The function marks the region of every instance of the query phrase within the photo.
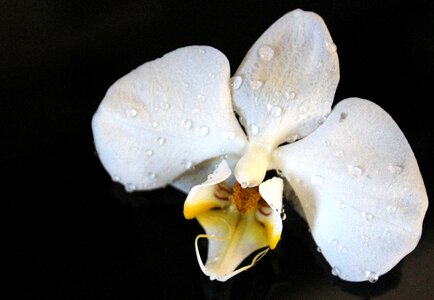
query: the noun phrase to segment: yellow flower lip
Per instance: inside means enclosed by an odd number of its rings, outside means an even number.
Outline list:
[[[231,189],[226,183],[232,172],[224,159],[211,176],[203,184],[193,187],[184,204],[184,216],[188,219],[196,218],[207,233],[200,235],[196,238],[196,252],[198,261],[202,271],[212,279],[224,281],[254,265],[269,249],[274,249],[280,239],[282,228],[282,222],[280,215],[282,203],[283,185],[282,179],[276,178],[268,180],[257,187],[249,188],[243,188],[236,180]],[[197,242],[201,238],[208,238],[208,253],[206,263],[203,263],[198,251]],[[252,253],[261,248],[267,248],[255,256],[250,265],[237,269],[244,259]]]

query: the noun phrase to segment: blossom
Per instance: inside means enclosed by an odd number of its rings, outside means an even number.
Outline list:
[[[376,281],[378,276],[387,272],[416,247],[421,235],[423,219],[428,203],[425,187],[414,155],[404,135],[390,116],[377,105],[367,100],[356,98],[343,99],[330,111],[339,79],[339,65],[336,47],[322,19],[314,13],[296,10],[287,14],[273,24],[252,47],[230,81],[230,66],[225,56],[213,47],[191,46],[178,49],[156,60],[144,64],[117,81],[107,92],[92,121],[95,145],[102,163],[114,180],[123,183],[128,191],[156,189],[170,184],[190,194],[186,201],[185,217],[196,217],[203,225],[207,216],[217,213],[210,208],[219,207],[219,217],[231,219],[234,206],[237,210],[237,218],[251,217],[272,202],[281,208],[281,190],[276,188],[272,198],[261,192],[267,170],[277,170],[297,196],[295,207],[306,220],[314,239],[335,275],[347,281]],[[214,234],[209,234],[208,260],[205,266],[198,260],[204,272],[220,280],[225,280],[234,274],[237,262],[248,256],[253,248],[275,247],[276,235],[273,240],[267,232],[257,227],[250,236],[263,236],[253,247],[246,247],[242,238],[239,246],[243,254],[228,265],[210,262],[211,256],[227,246],[224,242],[214,242]],[[211,197],[224,180],[234,181],[234,189],[260,189],[250,195],[255,199],[250,210],[237,209],[237,198],[229,188],[225,196],[232,204],[224,204],[197,196],[198,191],[211,189]],[[206,178],[213,172],[216,164],[227,171],[233,169],[234,177],[210,183]],[[228,232],[220,231],[226,236],[215,236],[217,240],[233,240]],[[219,224],[209,222],[204,227],[207,232]],[[191,201],[200,203],[198,210],[191,210]],[[279,230],[279,222],[271,222],[269,228]],[[252,224],[262,223],[258,217]]]

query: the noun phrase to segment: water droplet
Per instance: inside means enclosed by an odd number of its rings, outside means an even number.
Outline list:
[[[209,174],[207,177],[208,180],[212,180],[214,176],[213,174]]]
[[[333,247],[337,247],[339,244],[338,240],[334,239],[332,239],[330,243],[331,246]]]
[[[254,80],[253,82],[252,80],[250,84],[252,89],[254,90],[258,90],[263,84],[263,82],[259,80]]]
[[[260,47],[258,53],[259,51],[259,56],[265,61],[269,61],[273,59],[275,53],[274,52],[273,48],[267,45],[264,45]]]
[[[315,185],[322,185],[324,181],[324,178],[318,175],[313,175],[311,178],[311,183]]]
[[[328,51],[331,53],[332,53],[336,52],[337,48],[337,46],[332,42],[326,42],[326,46]]]
[[[170,104],[167,102],[163,103],[162,102],[161,107],[165,110],[171,109],[170,108]]]
[[[158,126],[159,123],[155,121],[153,122],[151,123],[153,124],[151,124],[153,128],[159,127]]]
[[[214,74],[216,73],[209,73],[208,76],[213,79],[214,79],[216,75]]]
[[[154,179],[158,176],[153,172],[148,172],[147,175],[149,178]]]
[[[283,171],[281,169],[277,169],[276,171],[279,176],[284,176]]]
[[[250,130],[250,134],[253,135],[257,135],[259,132],[259,128],[256,124],[252,123],[249,127]]]
[[[286,91],[284,94],[286,99],[289,100],[295,99],[296,95],[297,94],[293,91]]]
[[[299,111],[303,113],[304,113],[308,112],[309,108],[309,107],[305,105],[301,105],[300,107],[299,105]]]
[[[206,99],[207,98],[203,95],[198,95],[197,98],[199,101],[204,102]]]
[[[157,140],[157,142],[161,145],[165,144],[166,141],[165,138],[161,137],[160,136]]]
[[[249,183],[247,182],[241,182],[240,184],[243,189],[247,188],[249,185]]]
[[[290,143],[294,142],[298,139],[298,135],[296,134],[295,134],[291,136],[286,139],[287,142]]]
[[[341,150],[336,150],[335,154],[337,157],[344,158],[344,152]]]
[[[153,107],[154,112],[155,111],[158,111],[159,110],[158,107],[154,106],[156,107]]]
[[[331,106],[332,103],[328,101],[326,101],[325,103],[324,101],[324,106],[328,107],[332,107]]]
[[[184,88],[188,88],[189,86],[190,85],[186,82],[181,83],[183,84]]]
[[[340,275],[340,271],[337,267],[333,267],[331,271],[332,275],[334,276],[338,276]]]
[[[346,119],[347,115],[347,113],[343,112],[341,112],[339,120],[339,122],[341,122]]]
[[[395,214],[397,211],[397,207],[395,206],[389,206],[388,205],[387,210],[390,214]]]
[[[136,190],[137,188],[134,184],[128,183],[127,185],[126,183],[125,190],[128,192],[132,192]]]
[[[362,214],[363,214],[364,219],[368,221],[372,221],[374,217],[371,213],[367,212],[363,212]]]
[[[338,205],[339,209],[343,209],[347,206],[344,205],[346,204],[342,202],[338,202]]]
[[[317,252],[319,253],[323,252],[322,251],[320,247],[317,247]]]
[[[386,237],[390,238],[391,234],[391,233],[388,229],[385,233]]]
[[[309,115],[307,114],[300,114],[299,117],[303,120],[307,119],[308,117],[309,119]]]
[[[233,78],[232,85],[232,86],[234,90],[239,89],[243,81],[242,77],[240,76],[236,76]]]
[[[204,137],[208,135],[209,131],[209,128],[206,126],[202,126],[196,130],[195,133],[198,136]]]
[[[192,161],[188,160],[183,160],[182,163],[182,167],[183,165],[184,169],[188,170],[191,169],[193,164]]]
[[[200,49],[201,54],[205,54],[206,52],[207,51],[203,48]]]
[[[129,108],[125,110],[125,114],[129,117],[136,117],[137,115],[137,110],[132,108]]]
[[[395,174],[400,174],[402,172],[403,168],[401,166],[397,165],[389,165],[389,168],[388,166],[390,173]]]
[[[269,111],[272,116],[276,118],[281,116],[282,112],[283,111],[281,107],[277,105],[273,105]]]
[[[225,138],[231,140],[233,140],[235,137],[235,132],[231,131],[225,131],[224,134]]]
[[[192,124],[192,120],[188,119],[186,119],[181,122],[181,126],[182,126],[187,129],[190,129],[191,128],[193,123]]]
[[[145,149],[145,154],[149,157],[153,155],[153,150],[149,149],[147,149],[146,151]]]
[[[355,177],[359,177],[363,174],[363,170],[362,168],[358,166],[348,165],[348,171],[350,174],[351,175]]]
[[[286,220],[287,216],[285,212],[281,212],[280,216],[282,221]]]
[[[341,245],[339,249],[343,254],[344,252],[344,254],[348,252],[347,248],[342,246]]]
[[[367,271],[366,274],[366,276],[368,280],[370,283],[374,283],[378,281],[379,275],[377,272],[369,271]]]
[[[120,182],[121,179],[120,176],[113,176],[112,179],[112,181],[116,182]]]

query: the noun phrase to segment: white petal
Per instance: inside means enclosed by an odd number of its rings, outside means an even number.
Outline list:
[[[307,220],[314,238],[325,257],[333,268],[333,273],[346,280],[353,281],[375,280],[378,275],[384,274],[397,264],[402,258],[414,249],[420,239],[423,219],[428,205],[425,187],[414,155],[406,139],[400,129],[388,114],[375,104],[366,100],[353,98],[340,102],[323,125],[307,137],[297,142],[278,148],[274,156],[275,163],[289,180],[300,200]]]
[[[276,177],[268,180],[264,182],[259,185],[259,192],[264,200],[265,200],[270,207],[280,215],[282,208],[283,186],[283,179]]]
[[[315,13],[296,10],[287,14],[274,23],[258,40],[249,51],[233,78],[232,89],[234,100],[235,109],[241,117],[241,121],[248,133],[249,139],[274,148],[286,140],[303,137],[313,131],[325,116],[329,113],[339,78],[339,64],[335,46],[323,20]]]
[[[259,221],[264,224],[266,230],[270,248],[273,249],[275,248],[280,239],[283,227],[281,215],[282,210],[283,184],[283,179],[275,177],[264,182],[259,185],[259,191],[262,197],[269,206],[269,212],[263,207],[259,207],[256,213],[256,216]]]
[[[203,162],[199,164],[176,179],[171,185],[187,194],[188,194],[193,187],[202,183],[207,180],[208,175],[214,172],[217,166],[221,163],[222,159],[221,157],[217,157]],[[229,169],[234,169],[236,163],[239,161],[240,157],[237,155],[224,155],[224,158],[228,165]],[[231,187],[233,183],[233,177],[229,178],[226,178],[226,183]]]
[[[224,159],[217,167],[213,173],[209,175],[206,181],[199,185],[193,187],[188,195],[184,204],[184,216],[188,219],[194,218],[200,214],[215,207],[224,207],[230,204],[229,198],[230,192],[225,188],[221,189],[218,183],[222,183],[231,176],[231,171],[226,161]]]
[[[117,81],[108,91],[93,119],[92,123],[96,147],[101,161],[112,177],[124,184],[128,189],[150,189],[164,186],[200,162],[228,153],[240,153],[245,146],[245,136],[233,113],[229,88],[229,65],[225,56],[214,48],[202,46],[193,46],[179,49],[167,54],[161,58],[144,64]]]

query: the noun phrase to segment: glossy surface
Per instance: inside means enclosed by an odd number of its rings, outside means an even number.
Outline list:
[[[130,1],[120,3],[100,1],[79,4],[68,1],[2,4],[0,55],[3,59],[1,77],[1,122],[5,135],[0,149],[2,174],[2,231],[7,254],[2,260],[2,279],[9,289],[0,291],[33,298],[89,299],[102,298],[144,299],[150,297],[189,299],[343,299],[362,299],[370,297],[377,299],[429,299],[433,297],[434,275],[434,236],[432,207],[428,209],[421,241],[415,250],[390,272],[380,277],[377,283],[345,283],[332,276],[330,267],[318,252],[305,223],[287,207],[282,242],[252,269],[223,284],[209,281],[200,271],[194,253],[194,238],[201,229],[194,221],[185,221],[182,215],[184,194],[170,188],[149,193],[127,194],[121,185],[113,183],[94,154],[90,124],[91,118],[109,86],[120,77],[139,65],[182,46],[198,44],[215,46],[229,58],[233,73],[252,44],[277,18],[297,7],[318,12],[326,22],[336,44],[341,66],[341,80],[337,90],[336,101],[353,96],[367,98],[384,108],[396,121],[408,139],[420,166],[429,197],[433,195],[433,149],[432,112],[426,106],[431,98],[433,60],[432,37],[432,5],[427,1],[410,4],[406,1],[347,3],[324,1],[315,4],[283,1],[263,1],[233,4],[202,4],[198,1]]]

